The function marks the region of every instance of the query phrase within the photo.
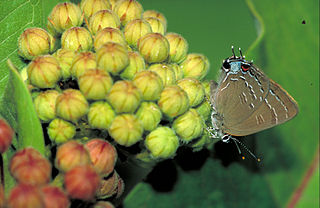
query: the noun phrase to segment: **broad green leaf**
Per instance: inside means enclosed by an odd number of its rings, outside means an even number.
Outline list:
[[[42,128],[39,118],[37,116],[30,93],[17,70],[13,65],[11,61],[8,61],[8,68],[10,69],[10,73],[9,77],[10,77],[9,89],[13,90],[11,92],[13,96],[14,104],[17,117],[16,120],[18,124],[17,133],[18,131],[18,147],[15,147],[18,149],[30,146],[34,148],[40,152],[40,153],[44,154],[45,150],[44,144],[44,140]]]

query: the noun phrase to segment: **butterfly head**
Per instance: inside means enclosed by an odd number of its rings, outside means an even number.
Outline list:
[[[242,53],[240,47],[239,49],[240,55],[239,57],[235,55],[234,49],[232,45],[232,51],[233,55],[230,57],[226,58],[223,62],[222,67],[221,69],[225,72],[227,73],[231,73],[235,74],[239,72],[245,73],[251,69],[253,63],[249,61],[246,60]]]

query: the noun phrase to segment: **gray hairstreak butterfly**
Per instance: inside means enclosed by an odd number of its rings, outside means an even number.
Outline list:
[[[241,142],[231,136],[246,136],[275,126],[283,123],[291,119],[297,115],[298,111],[298,106],[295,100],[278,84],[269,78],[251,62],[247,61],[240,51],[240,57],[236,56],[232,47],[233,55],[223,61],[220,78],[218,82],[210,81],[210,103],[213,110],[211,115],[212,125],[208,130],[212,137],[216,138],[220,138],[225,142],[229,142],[231,138],[236,144]],[[252,156],[253,154],[249,151]]]

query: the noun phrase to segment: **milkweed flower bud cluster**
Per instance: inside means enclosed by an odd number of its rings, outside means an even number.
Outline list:
[[[146,153],[150,161],[157,161],[174,157],[178,148],[184,144],[197,151],[210,143],[205,134],[206,122],[210,113],[210,106],[206,100],[207,94],[205,77],[209,69],[209,61],[203,54],[189,53],[187,41],[182,35],[167,31],[167,20],[163,14],[154,10],[144,11],[142,5],[136,0],[82,0],[79,5],[71,3],[60,3],[54,7],[48,18],[47,29],[35,28],[26,29],[19,39],[19,53],[23,59],[30,61],[27,67],[28,83],[32,86],[31,90],[38,93],[34,98],[35,109],[52,144],[57,146],[54,165],[64,177],[64,190],[70,198],[89,200],[96,198],[108,198],[115,195],[119,197],[123,191],[124,185],[123,181],[115,169],[117,158],[117,152],[126,151],[131,148],[139,149],[137,154]],[[60,45],[60,49],[55,48]]]

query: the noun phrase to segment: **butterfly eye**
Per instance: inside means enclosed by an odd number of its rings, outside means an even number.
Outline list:
[[[228,69],[230,69],[230,63],[228,61],[224,61],[223,66],[223,68]]]
[[[241,67],[244,72],[248,71],[250,69],[250,65],[245,63],[241,64]]]

